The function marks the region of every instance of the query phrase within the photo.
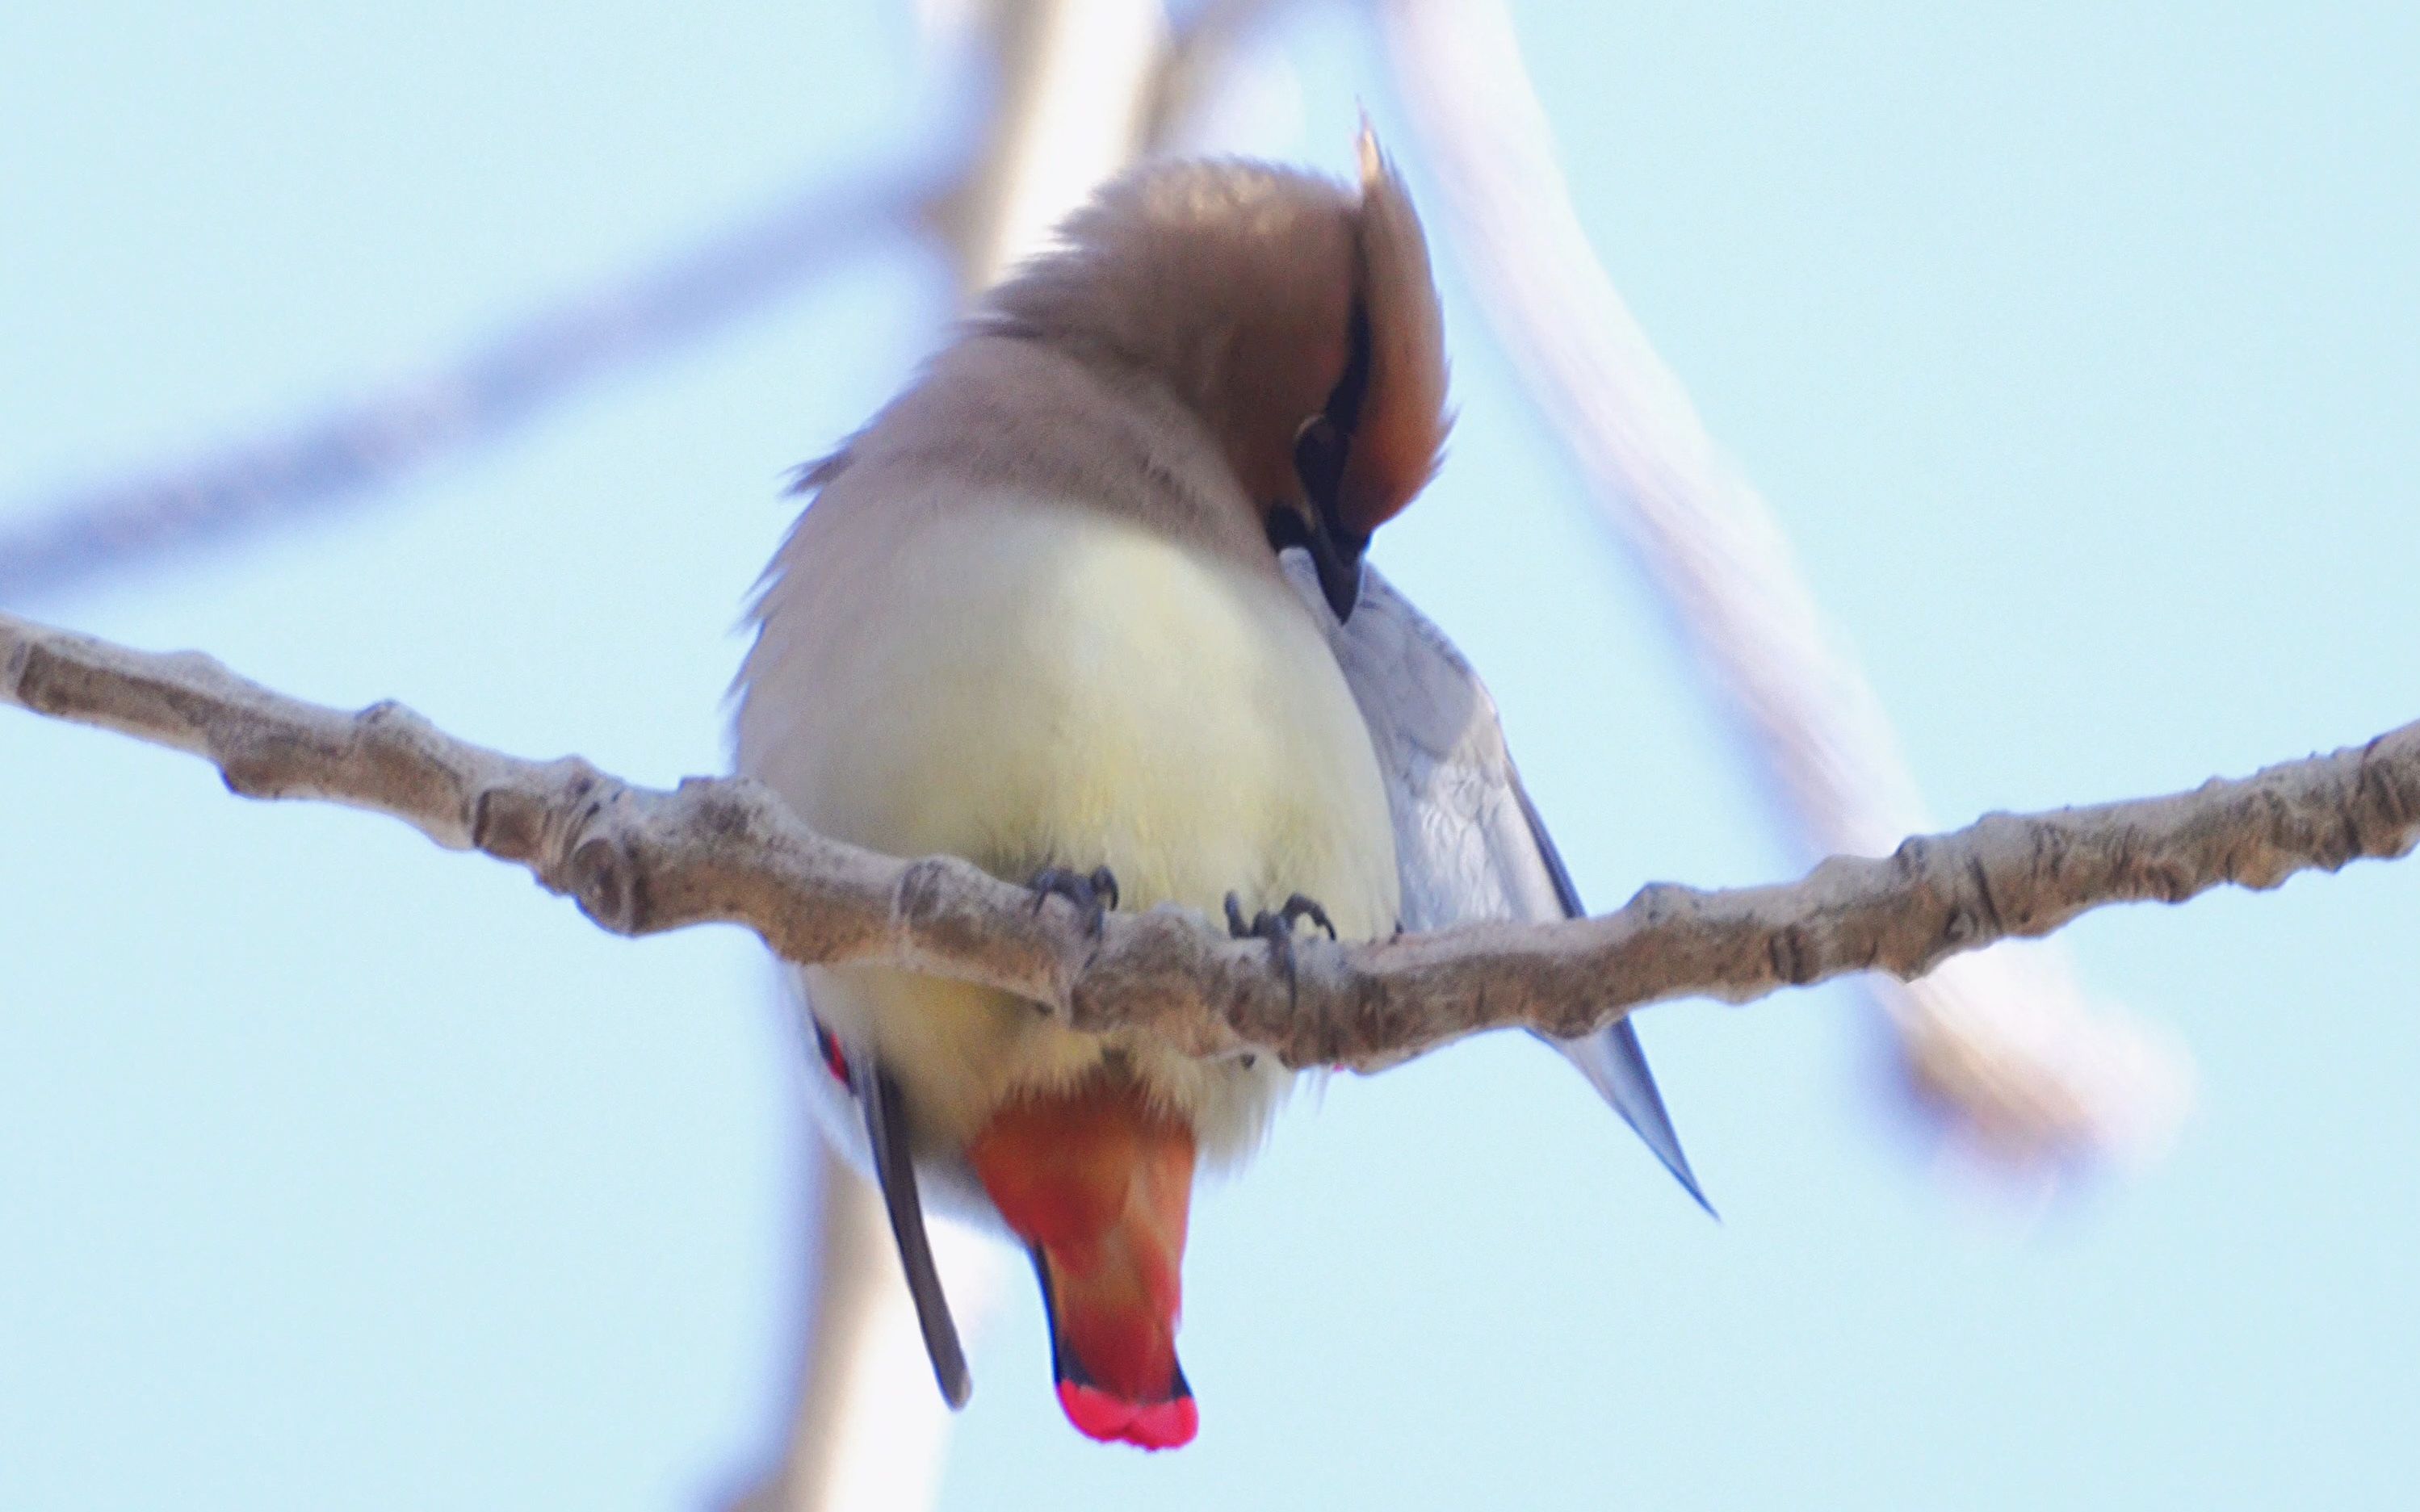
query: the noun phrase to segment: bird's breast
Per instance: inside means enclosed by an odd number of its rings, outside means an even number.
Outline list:
[[[1252,912],[1298,892],[1321,901],[1345,938],[1382,936],[1395,926],[1397,885],[1392,829],[1367,729],[1320,630],[1283,579],[1093,507],[1011,495],[880,517],[868,509],[800,523],[768,597],[740,721],[741,767],[771,782],[814,827],[893,855],[956,854],[1017,882],[1044,866],[1113,870],[1126,908],[1173,902],[1214,914],[1231,891]],[[818,993],[929,1086],[922,1101],[977,1119],[1014,1084],[1069,1080],[1098,1060],[1103,1046],[976,992],[883,972],[829,973]],[[1170,1101],[1193,1100],[1170,1073]]]

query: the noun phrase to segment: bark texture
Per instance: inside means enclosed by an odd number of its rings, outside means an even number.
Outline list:
[[[1994,813],[1955,832],[1906,840],[1887,857],[1834,856],[1795,883],[1719,891],[1652,883],[1610,915],[1547,925],[1481,925],[1345,947],[1303,938],[1291,979],[1258,942],[1233,940],[1202,916],[1172,907],[1110,917],[1094,938],[1074,911],[952,857],[892,858],[815,835],[752,780],[691,778],[669,792],[625,783],[575,757],[535,763],[460,741],[392,702],[349,714],[286,697],[238,677],[207,656],[147,654],[0,614],[0,701],[201,755],[247,797],[320,799],[396,815],[438,841],[520,865],[611,932],[636,936],[710,921],[744,924],[793,963],[879,962],[1015,992],[1084,1030],[1143,1026],[1198,1056],[1264,1050],[1293,1064],[1374,1069],[1482,1029],[1522,1026],[1575,1037],[1647,1003],[1692,995],[1735,1002],[1861,970],[1914,979],[1947,957],[2006,938],[2046,935],[2087,909],[2119,902],[2180,902],[2219,884],[2272,888],[2296,872],[2406,855],[2420,837],[2420,722],[2353,747],[2174,795],[2023,815]]]

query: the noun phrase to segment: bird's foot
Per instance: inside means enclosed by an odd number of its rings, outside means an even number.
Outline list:
[[[1034,873],[1027,885],[1035,893],[1033,907],[1038,912],[1049,897],[1061,897],[1075,905],[1083,920],[1088,933],[1096,938],[1102,933],[1107,912],[1119,904],[1119,886],[1110,869],[1104,864],[1087,874],[1048,866]]]
[[[1296,967],[1294,945],[1295,924],[1306,918],[1326,931],[1331,941],[1338,938],[1337,931],[1322,904],[1300,893],[1290,895],[1277,910],[1261,910],[1248,922],[1243,915],[1238,895],[1231,891],[1225,899],[1225,916],[1233,938],[1258,938],[1266,942],[1284,973],[1291,992],[1296,983]]]

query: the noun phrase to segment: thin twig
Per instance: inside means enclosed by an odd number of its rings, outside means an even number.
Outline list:
[[[1258,942],[1233,940],[1198,913],[1173,907],[1112,916],[1096,940],[1073,908],[1034,909],[1031,892],[953,857],[889,858],[814,834],[759,784],[737,779],[690,779],[670,792],[629,785],[575,758],[534,763],[461,742],[392,702],[349,714],[286,697],[237,677],[206,656],[146,654],[0,614],[0,701],[205,756],[239,795],[338,802],[398,816],[439,842],[517,863],[611,932],[637,936],[709,921],[743,924],[795,964],[876,963],[1012,992],[1084,1031],[1141,1030],[1196,1057],[1267,1051],[1290,1064],[1374,1069],[1481,1030],[1518,1026],[1573,1038],[1648,1003],[1692,995],[1735,1002],[1861,970],[1915,978],[1948,956],[2009,937],[2045,935],[2087,909],[2127,901],[2180,902],[2220,884],[2272,888],[2295,872],[2406,854],[2420,838],[2420,721],[2355,747],[2176,795],[2020,816],[1994,813],[1959,832],[1904,841],[1887,858],[1833,857],[1794,884],[1711,891],[1654,883],[1611,915],[1545,925],[1481,925],[1360,944],[1301,943],[1290,983]]]
[[[353,501],[453,453],[508,435],[601,378],[695,340],[814,277],[886,230],[913,225],[939,198],[924,178],[898,173],[811,189],[654,267],[532,313],[451,362],[277,429],[5,512],[26,522],[0,533],[0,603],[17,603],[205,543],[233,538]]]
[[[1600,510],[1644,564],[1768,788],[1780,826],[1809,855],[1876,854],[1931,823],[1877,694],[1820,610],[1771,508],[1714,444],[1683,387],[1628,310],[1581,227],[1544,115],[1502,0],[1379,0],[1394,74],[1445,196],[1445,226],[1523,383],[1569,448]],[[1918,1098],[1986,1150],[2049,1175],[2078,1153],[2156,1149],[2181,1111],[2187,1079],[2181,1051],[2116,1012],[2088,1011],[2062,952],[1973,956],[1920,983],[1873,982]]]

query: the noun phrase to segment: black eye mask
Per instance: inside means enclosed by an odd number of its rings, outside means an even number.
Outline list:
[[[1348,361],[1322,412],[1305,420],[1295,440],[1294,466],[1314,516],[1311,520],[1282,503],[1268,510],[1266,531],[1273,551],[1300,547],[1311,557],[1325,595],[1341,623],[1348,619],[1358,597],[1361,560],[1370,537],[1348,531],[1341,517],[1341,485],[1350,453],[1352,436],[1367,395],[1372,356],[1372,339],[1366,310],[1357,302],[1350,317]]]

